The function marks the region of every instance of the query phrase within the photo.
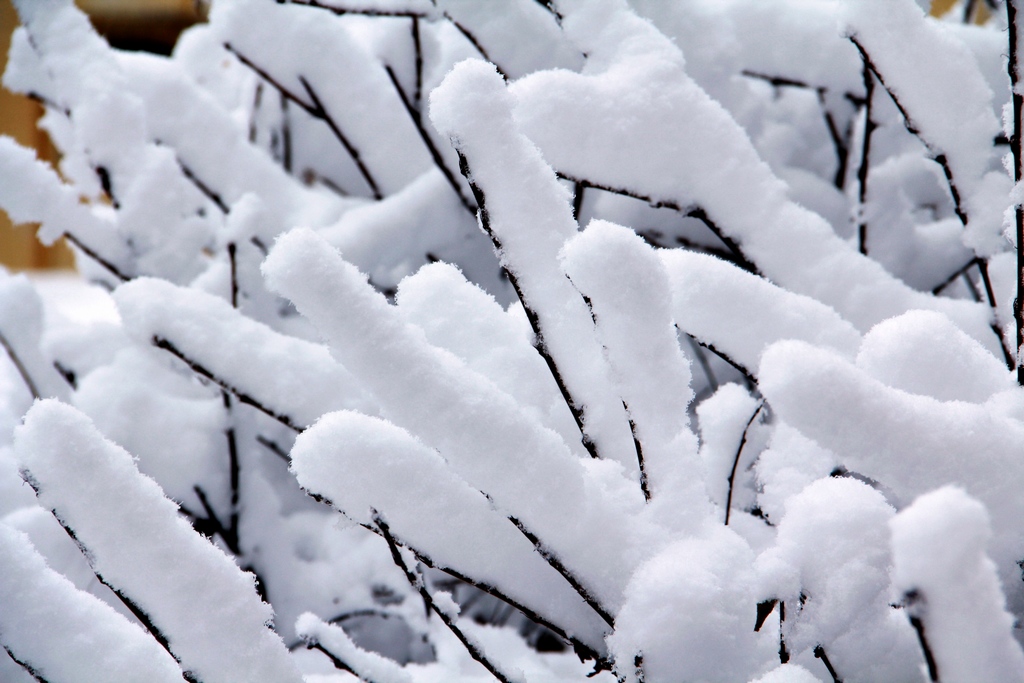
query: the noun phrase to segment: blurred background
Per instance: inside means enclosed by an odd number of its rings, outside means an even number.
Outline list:
[[[194,0],[76,0],[76,5],[89,15],[95,27],[114,47],[131,50],[144,50],[161,54],[170,54],[179,34],[190,25],[203,20],[206,14],[206,2]],[[5,213],[0,210],[0,263],[9,270],[46,269],[69,269],[73,267],[73,256],[61,242],[51,248],[44,247],[34,237],[34,226],[14,227]],[[56,165],[56,153],[47,136],[35,126],[43,111],[42,106],[31,99],[0,89],[0,135],[7,135],[36,150],[38,157]],[[5,69],[11,36],[19,22],[11,0],[0,0],[0,72]]]
[[[170,54],[179,34],[190,25],[204,20],[207,10],[207,0],[75,0],[77,5],[90,16],[96,29],[116,48]],[[43,269],[69,269],[73,267],[73,257],[63,243],[47,249],[35,239],[33,226],[14,227],[4,212],[0,210],[0,264],[12,271]],[[55,150],[44,133],[37,129],[36,121],[42,114],[42,107],[37,102],[0,89],[0,135],[9,135],[25,145],[36,149],[39,157],[53,164],[57,162]],[[959,20],[983,23],[990,17],[988,3],[982,0],[932,0],[932,14],[939,16],[953,12]],[[0,73],[5,68],[11,35],[19,23],[11,0],[0,0]]]

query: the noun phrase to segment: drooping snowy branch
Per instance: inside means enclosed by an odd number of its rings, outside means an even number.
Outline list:
[[[51,510],[84,550],[96,575],[118,593],[164,645],[188,672],[208,683],[257,676],[267,680],[296,681],[300,678],[279,637],[267,628],[273,611],[256,596],[251,575],[244,574],[224,553],[193,532],[155,482],[139,473],[127,452],[104,438],[85,416],[69,406],[50,400],[35,404],[16,436],[17,459],[26,479],[32,483],[42,504]],[[216,652],[206,645],[212,636],[218,641]],[[140,564],[148,569],[138,573]]]

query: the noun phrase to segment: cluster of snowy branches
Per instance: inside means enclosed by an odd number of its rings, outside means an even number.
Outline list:
[[[1018,621],[1024,616],[1024,392],[1017,383],[1021,165],[1014,0],[980,27],[926,16],[927,2],[899,0],[216,0],[208,23],[185,32],[170,58],[111,50],[69,0],[14,0],[24,25],[15,32],[4,85],[45,104],[44,126],[63,155],[56,171],[7,138],[0,138],[0,207],[48,243],[64,236],[76,250],[80,271],[112,292],[120,321],[84,324],[48,317],[26,278],[0,275],[0,338],[14,382],[0,409],[0,678],[17,681],[560,681],[809,683],[815,681],[1024,681]]]

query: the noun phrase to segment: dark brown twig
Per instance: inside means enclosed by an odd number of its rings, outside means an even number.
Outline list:
[[[954,272],[937,285],[930,290],[933,295],[938,295],[949,286],[973,267],[978,265],[979,259],[975,256],[963,266]]]
[[[49,681],[40,674],[35,668],[25,661],[18,658],[10,648],[4,643],[3,648],[10,658],[38,683],[49,683]]]
[[[1018,29],[1017,0],[1005,0],[1008,24],[1008,71],[1011,82],[1013,129],[1010,139],[1010,143],[1013,162],[1013,175],[1015,183],[1020,183],[1024,174],[1024,155],[1022,155],[1022,118],[1024,118],[1024,98],[1017,89],[1021,79],[1020,68],[1018,61]],[[1017,353],[1014,363],[1016,369],[1018,385],[1024,386],[1024,358],[1021,359],[1019,350],[1024,346],[1024,207],[1019,203],[1014,206],[1015,225],[1017,278],[1015,299],[1013,305],[1013,312],[1016,330]]]
[[[938,667],[925,635],[925,627],[923,622],[918,616],[909,616],[909,620],[918,638],[927,667],[930,681],[936,683],[940,680],[938,674]]]
[[[219,193],[214,191],[204,182],[197,177],[191,168],[178,158],[177,162],[184,176],[224,214],[229,213],[229,208],[223,200]]]
[[[865,90],[864,103],[864,123],[860,158],[857,172],[858,186],[857,226],[858,244],[858,249],[861,254],[867,255],[867,234],[868,226],[866,218],[866,207],[868,180],[870,167],[870,148],[872,135],[877,125],[872,116],[874,93],[874,77],[868,64],[866,53],[862,53],[862,76]]]
[[[421,40],[420,17],[414,15],[411,19],[411,29],[414,51],[414,82],[413,103],[417,112],[421,112],[423,75],[423,60]]]
[[[832,141],[837,160],[837,167],[833,182],[837,189],[843,189],[845,182],[845,177],[849,154],[848,143],[849,129],[846,136],[841,135],[832,112],[827,108],[826,97],[829,89],[825,86],[813,85],[801,80],[761,73],[753,70],[745,69],[740,73],[750,78],[764,81],[776,88],[785,87],[791,87],[816,91],[826,126]],[[859,98],[851,93],[845,93],[846,98],[855,103]]]
[[[96,262],[122,282],[127,282],[133,278],[125,274],[117,267],[113,263],[101,256],[94,250],[83,243],[76,236],[69,232],[64,232],[63,237],[77,248]]]
[[[728,526],[730,519],[731,507],[734,488],[735,478],[744,447],[746,443],[749,429],[764,407],[766,403],[762,400],[745,425],[740,442],[737,448],[728,479],[728,486],[724,524]]]
[[[0,332],[0,344],[17,370],[23,382],[35,400],[42,398],[41,393],[24,364],[4,334]]]
[[[516,527],[531,543],[539,555],[554,569],[559,573],[580,596],[610,627],[614,628],[614,617],[591,593],[573,573],[561,561],[555,554],[540,541],[539,537],[531,531],[519,520],[511,515],[507,517]]]
[[[420,113],[407,98],[394,72],[389,65],[384,67],[398,95],[417,130],[435,165],[440,171],[457,196],[464,207],[469,213],[475,216],[477,209],[473,204],[464,194],[462,189],[453,172],[449,169],[440,152],[434,144],[427,130],[423,124]]]
[[[257,435],[254,439],[272,453],[286,462],[290,464],[291,460],[290,455],[277,443],[261,435]]]
[[[628,421],[634,444],[640,476],[640,487],[646,502],[651,501],[651,495],[648,477],[645,466],[644,460],[642,443],[637,433],[637,427],[632,417],[628,417]],[[623,408],[627,415],[630,415],[628,406],[623,399]]]
[[[815,646],[813,653],[816,658],[821,659],[826,668],[833,679],[833,683],[842,683],[842,682],[833,666],[829,660],[823,647],[820,644]]]
[[[756,390],[757,384],[757,379],[748,369],[734,360],[727,354],[719,350],[712,344],[702,341],[687,333],[690,338],[701,347],[710,351],[736,370],[743,376],[748,389]]]
[[[289,4],[325,10],[339,16],[350,15],[355,15],[373,17],[408,17],[419,18],[426,17],[426,14],[407,10],[388,10],[363,7],[349,8],[325,4],[316,0],[282,0],[285,4]]]
[[[952,170],[944,153],[936,148],[933,143],[924,136],[897,95],[887,84],[883,76],[864,47],[855,35],[848,38],[856,47],[866,68],[871,71],[888,94],[902,117],[905,128],[922,142],[933,160],[942,167],[954,204],[954,210],[963,225],[967,225],[969,219],[961,204],[961,196],[953,175]]]

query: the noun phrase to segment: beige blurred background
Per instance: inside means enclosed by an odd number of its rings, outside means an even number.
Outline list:
[[[201,0],[76,0],[76,4],[89,14],[98,31],[115,47],[169,54],[180,32],[190,25],[203,20],[205,2]],[[61,243],[53,248],[44,248],[34,237],[34,226],[13,227],[5,213],[0,209],[0,264],[11,270],[73,268],[72,254]],[[42,107],[33,101],[0,89],[0,134],[10,135],[23,144],[35,148],[39,157],[52,163],[56,162],[56,153],[45,134],[36,128],[36,121],[42,113]],[[0,0],[0,73],[5,68],[11,35],[18,23],[11,0]],[[951,10],[963,13],[965,5],[957,0],[933,0],[932,14],[941,15]],[[982,24],[989,16],[984,1],[969,1],[974,21]]]

